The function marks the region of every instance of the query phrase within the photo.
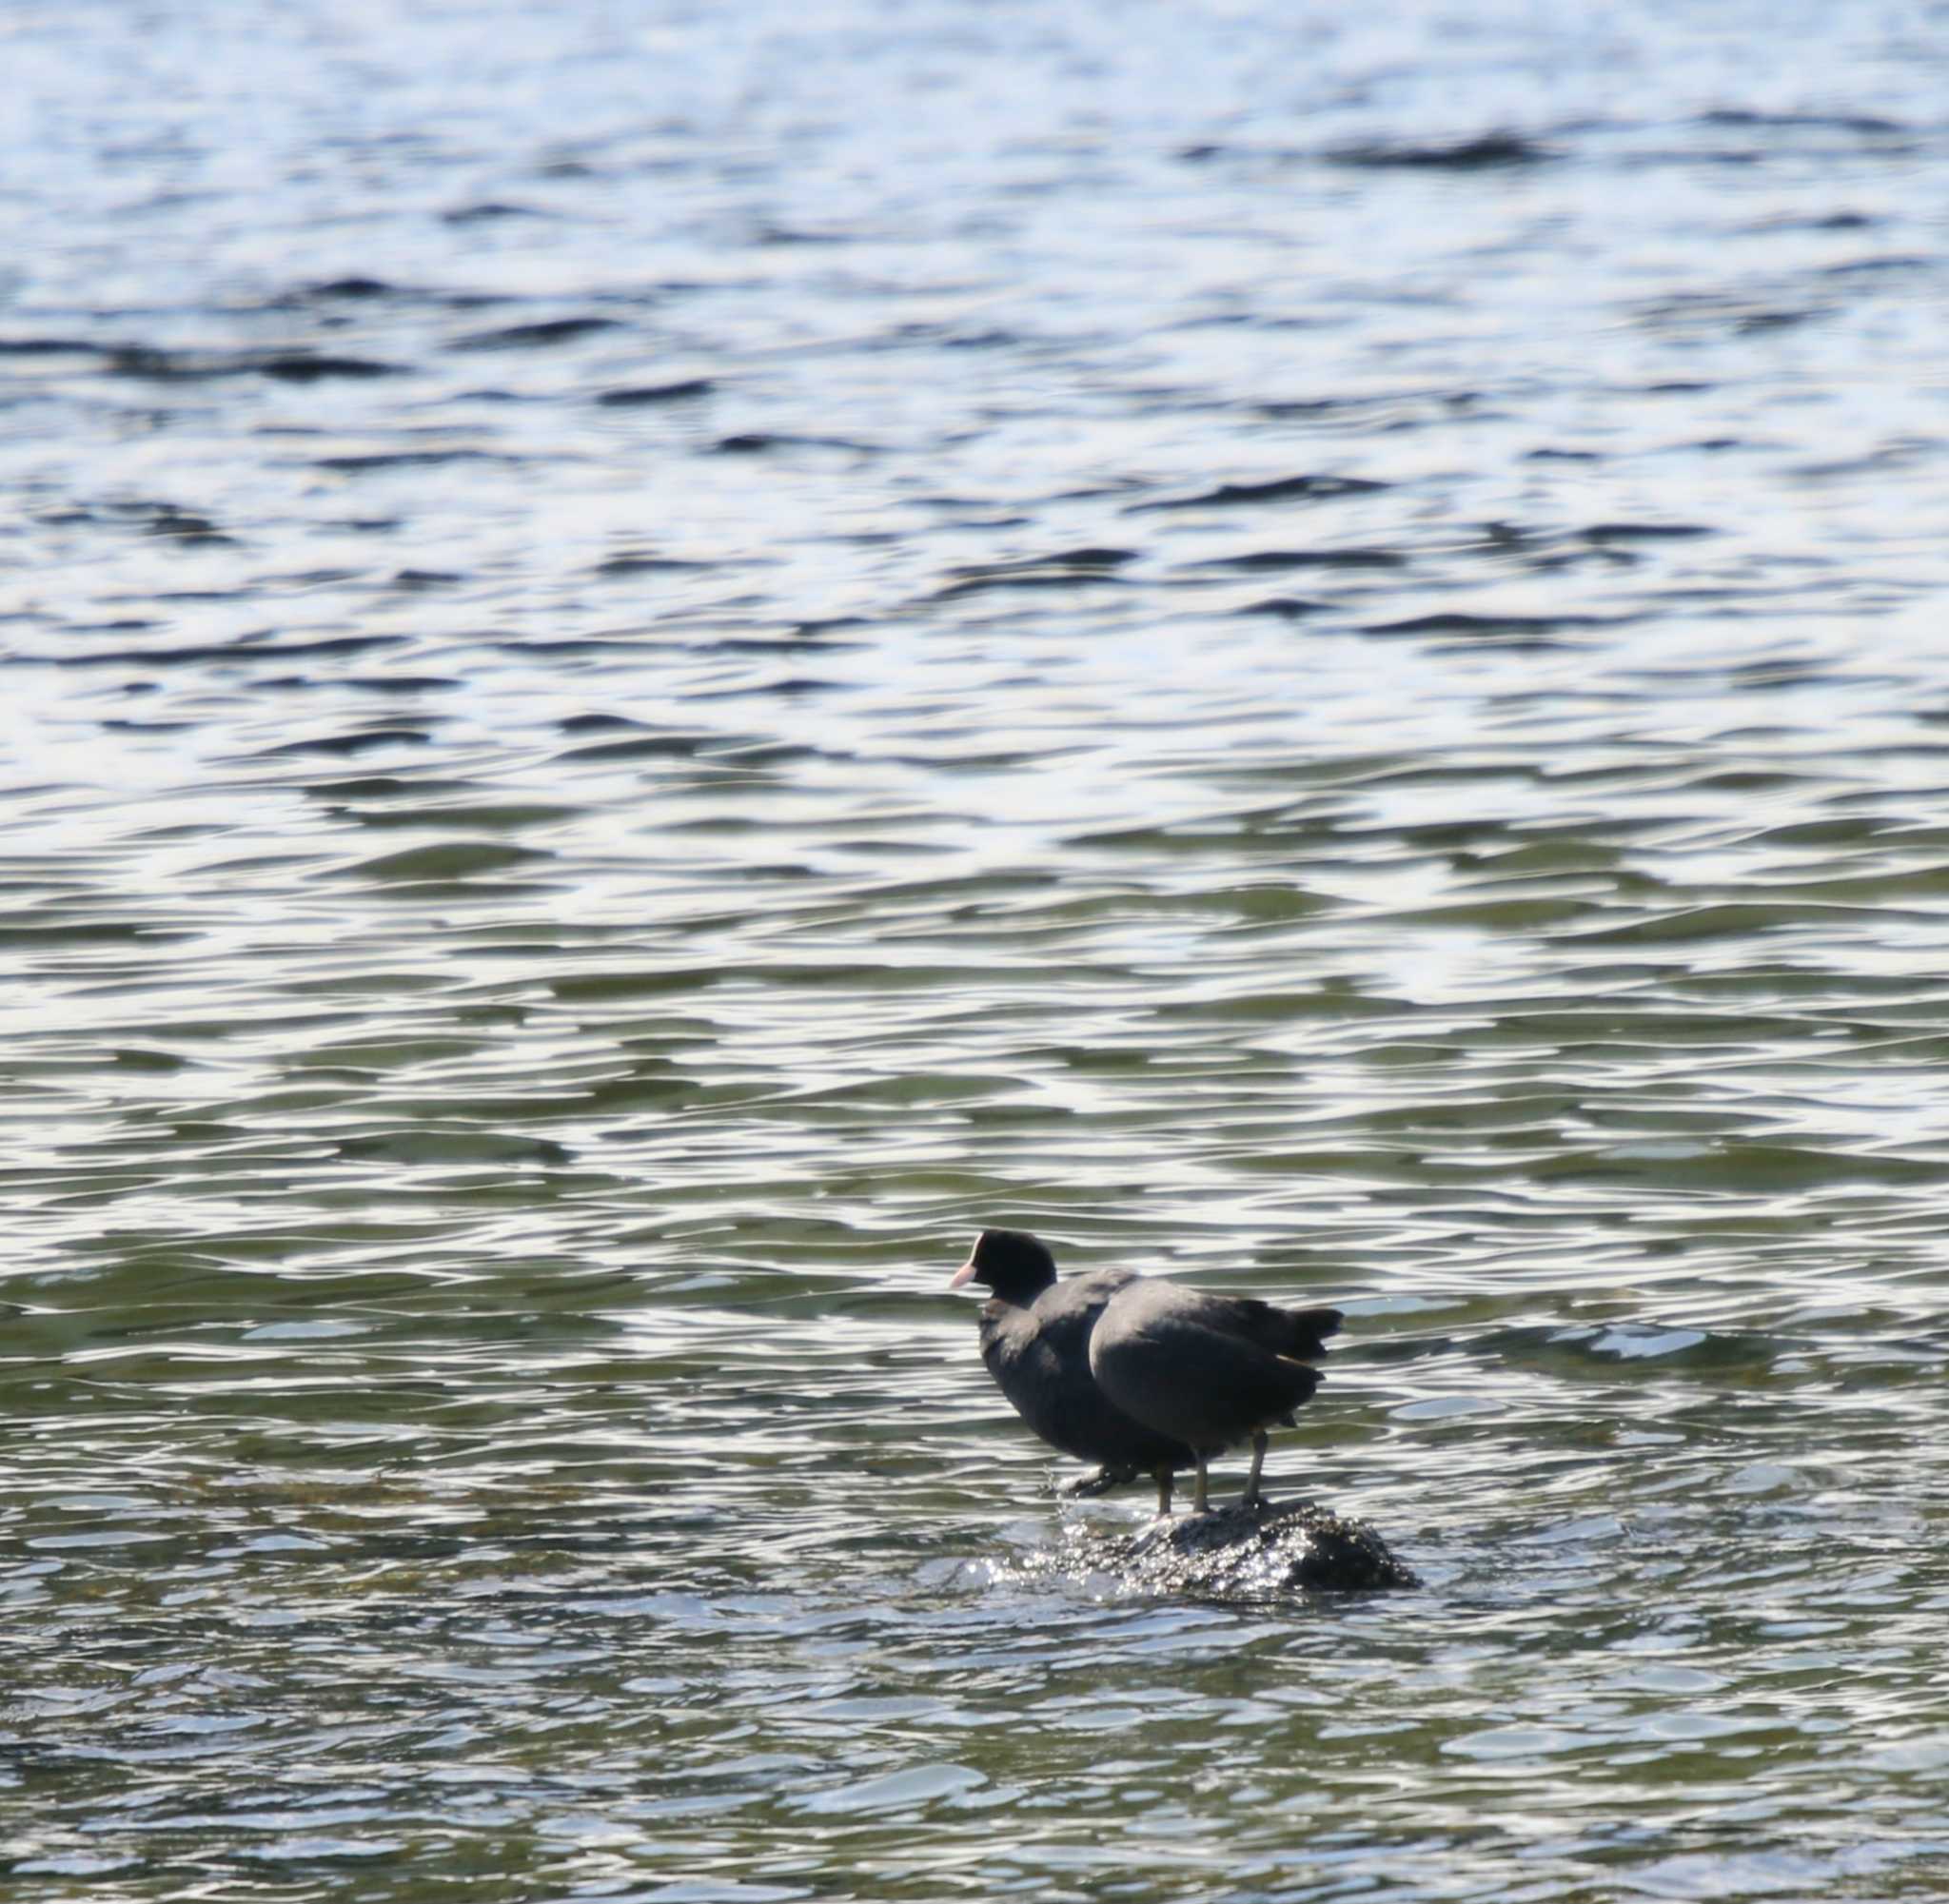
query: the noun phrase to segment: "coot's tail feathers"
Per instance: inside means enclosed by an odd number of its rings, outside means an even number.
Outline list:
[[[1253,1298],[1212,1299],[1223,1308],[1223,1316],[1213,1318],[1221,1326],[1269,1351],[1287,1359],[1309,1360],[1326,1354],[1326,1339],[1337,1332],[1343,1320],[1341,1311],[1329,1307],[1297,1310],[1285,1309]]]
[[[1279,1352],[1297,1357],[1315,1357],[1326,1354],[1326,1340],[1338,1332],[1343,1321],[1342,1311],[1329,1307],[1281,1311],[1295,1345]]]

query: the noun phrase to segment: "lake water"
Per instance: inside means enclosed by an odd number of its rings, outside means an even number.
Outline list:
[[[9,1242],[0,1262],[0,1858],[12,1898],[786,1904],[794,1899],[1912,1899],[1949,1892],[1949,1325],[1948,20],[1939,7],[947,6],[73,5],[6,11],[0,278],[0,1156]],[[1426,1582],[1395,1595],[1185,1604],[1050,1566],[1067,1527],[1141,1525],[1149,1489],[1079,1505],[979,1365],[974,1304],[943,1287],[976,1227],[1034,1227],[1076,1268],[1119,1262],[1349,1312],[1318,1399],[1273,1445],[1270,1482],[1374,1521]]]

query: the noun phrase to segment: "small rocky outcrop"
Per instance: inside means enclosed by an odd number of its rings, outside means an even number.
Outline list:
[[[1249,1506],[1230,1504],[1157,1522],[1134,1534],[1111,1533],[1077,1525],[1066,1530],[1059,1561],[1065,1571],[1109,1574],[1136,1590],[1217,1598],[1258,1598],[1300,1589],[1368,1590],[1419,1585],[1418,1576],[1392,1552],[1376,1529],[1312,1502]]]

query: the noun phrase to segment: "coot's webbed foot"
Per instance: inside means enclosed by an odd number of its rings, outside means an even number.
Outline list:
[[[1125,1485],[1137,1478],[1138,1470],[1132,1467],[1114,1467],[1107,1465],[1095,1474],[1071,1483],[1061,1491],[1070,1498],[1085,1499],[1098,1497],[1117,1487]]]

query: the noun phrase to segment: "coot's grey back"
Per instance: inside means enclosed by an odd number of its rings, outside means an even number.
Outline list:
[[[1090,1337],[1090,1368],[1109,1401],[1149,1428],[1209,1453],[1227,1448],[1270,1423],[1286,1422],[1318,1386],[1319,1374],[1294,1357],[1324,1352],[1324,1342],[1342,1320],[1332,1309],[1289,1310],[1253,1299],[1211,1295],[1161,1279],[1135,1278],[1112,1294]]]

